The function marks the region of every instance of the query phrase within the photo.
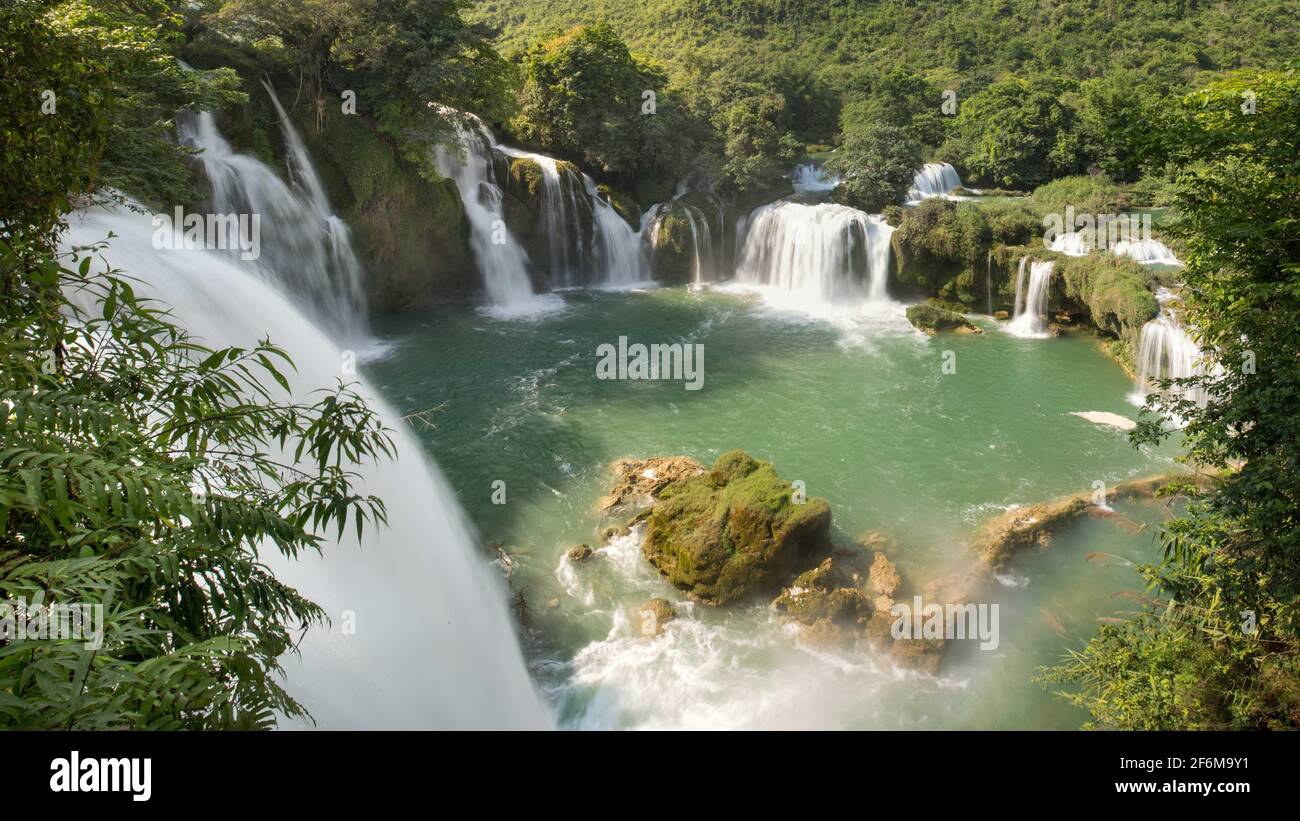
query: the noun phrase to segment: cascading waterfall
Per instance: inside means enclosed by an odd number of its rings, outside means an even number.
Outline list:
[[[786,200],[759,207],[751,213],[737,269],[736,281],[745,285],[767,287],[786,294],[795,301],[839,305],[885,301],[892,229],[881,217],[837,204],[806,205]]]
[[[649,248],[649,270],[654,271],[654,260],[658,251],[661,221],[676,211],[684,217],[690,232],[692,256],[692,284],[696,286],[715,281],[721,274],[718,258],[719,254],[713,230],[703,210],[677,198],[669,202],[655,204],[643,214],[640,233]],[[719,240],[722,235],[721,215],[719,217]]]
[[[838,186],[841,180],[836,176],[828,173],[822,165],[811,163],[797,165],[791,175],[791,181],[794,192],[798,194],[821,194],[831,191]]]
[[[910,203],[916,203],[928,198],[948,197],[950,192],[962,186],[962,181],[955,168],[950,163],[926,163],[915,175],[906,199]]]
[[[558,307],[558,300],[535,294],[529,278],[527,253],[511,233],[505,223],[502,210],[502,190],[495,179],[492,156],[496,144],[489,130],[477,118],[447,109],[441,109],[452,122],[457,139],[456,146],[437,145],[434,150],[435,163],[440,173],[454,181],[460,194],[470,227],[471,245],[492,312],[502,315],[539,314]]]
[[[1149,393],[1158,390],[1157,381],[1161,379],[1175,379],[1203,376],[1207,373],[1202,352],[1171,310],[1164,308],[1157,318],[1146,323],[1140,333],[1137,358],[1138,376],[1132,400],[1141,405]],[[1208,402],[1208,395],[1204,389],[1196,387],[1175,387],[1174,391],[1182,398],[1190,400],[1203,407]]]
[[[309,709],[321,729],[546,728],[553,723],[529,678],[505,604],[506,592],[476,551],[474,535],[441,475],[392,409],[364,382],[358,389],[393,432],[399,459],[360,466],[358,493],[376,495],[387,503],[388,525],[371,528],[359,545],[351,534],[338,543],[327,536],[320,556],[308,553],[295,562],[268,548],[262,557],[279,579],[322,606],[334,623],[309,630],[300,646],[301,657],[285,656],[286,689]],[[286,371],[294,401],[311,402],[313,390],[335,383],[344,357],[336,343],[296,308],[291,299],[224,254],[200,250],[163,251],[154,249],[148,215],[95,209],[72,217],[66,243],[83,246],[117,234],[103,253],[111,264],[139,280],[136,292],[169,306],[176,321],[207,346],[250,346],[268,336],[292,355],[296,368]],[[351,617],[356,634],[341,633],[340,621]]]
[[[1122,240],[1113,247],[1113,253],[1118,256],[1126,256],[1142,264],[1159,265],[1182,266],[1182,262],[1177,258],[1171,249],[1162,242],[1152,239],[1143,240]]]
[[[1006,327],[1007,331],[1017,336],[1032,338],[1039,338],[1047,336],[1047,316],[1050,281],[1054,265],[1051,261],[1032,261],[1027,257],[1020,259],[1017,277],[1015,311],[1012,319]]]
[[[1140,263],[1150,265],[1182,266],[1182,262],[1178,259],[1170,248],[1161,241],[1153,239],[1118,240],[1108,250],[1116,256],[1126,256]],[[1095,250],[1094,244],[1087,235],[1076,232],[1066,232],[1055,235],[1048,245],[1048,249],[1072,256],[1085,256]]]
[[[533,293],[528,273],[530,265],[545,264],[551,282],[558,287],[580,286],[627,287],[642,283],[648,278],[639,235],[602,196],[591,177],[562,165],[554,158],[502,145],[476,116],[440,106],[439,110],[455,123],[458,147],[437,146],[434,155],[440,173],[456,181],[471,224],[472,244],[491,304],[503,313],[529,313],[558,306],[558,300],[541,298]],[[533,161],[542,169],[541,227],[547,250],[546,261],[532,259],[505,225],[502,214],[503,181],[497,179],[494,155]]]
[[[236,153],[221,134],[211,113],[184,114],[178,119],[181,141],[202,151],[199,156],[211,188],[210,207],[214,213],[257,215],[260,229],[260,254],[256,260],[243,261],[263,278],[300,301],[325,328],[350,345],[368,339],[361,266],[353,250],[347,226],[334,215],[307,152],[272,91],[268,86],[285,138],[291,184],[286,184],[273,170],[252,156]]]

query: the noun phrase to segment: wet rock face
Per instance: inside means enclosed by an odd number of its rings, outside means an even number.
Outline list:
[[[931,336],[941,332],[949,332],[971,334],[979,334],[983,332],[958,313],[929,304],[909,306],[906,311],[907,318],[914,327]]]
[[[889,609],[893,603],[892,597],[900,582],[899,573],[885,555],[856,546],[848,549],[837,549],[816,567],[801,574],[771,604],[776,610],[813,629],[810,634],[818,641],[846,642],[863,635],[869,628],[878,613],[882,615],[888,639]]]
[[[759,462],[743,452],[735,451],[721,455],[709,473],[680,478],[663,486],[657,493],[657,502],[647,518],[647,530],[643,550],[648,560],[674,585],[702,602],[720,606],[754,593],[775,588],[829,550],[830,509],[824,499],[809,499],[800,504],[794,502],[791,485],[780,478],[769,463]]]
[[[651,637],[661,635],[667,624],[676,618],[676,611],[671,602],[662,598],[653,598],[638,608],[634,613],[636,631],[640,636]]]

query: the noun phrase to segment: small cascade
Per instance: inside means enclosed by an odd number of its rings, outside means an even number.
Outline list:
[[[213,213],[256,215],[260,231],[259,254],[255,260],[241,261],[264,279],[300,301],[326,329],[348,344],[359,344],[368,338],[362,270],[345,223],[334,215],[311,159],[270,86],[266,87],[282,124],[290,183],[286,183],[271,168],[252,156],[236,153],[219,130],[210,111],[179,117],[180,140],[202,152],[198,154],[211,188],[209,207]]]
[[[722,239],[721,208],[718,209],[719,221],[717,238],[706,214],[700,207],[680,200],[680,195],[677,199],[664,203],[656,203],[643,215],[641,233],[649,250],[649,271],[655,271],[655,260],[662,251],[663,236],[660,232],[664,222],[671,215],[680,215],[686,224],[690,236],[691,284],[697,286],[716,281],[721,274],[717,241]]]
[[[535,295],[528,273],[528,254],[507,228],[502,213],[502,189],[496,179],[492,160],[495,143],[489,130],[477,118],[447,109],[441,109],[452,120],[457,142],[455,146],[437,145],[434,150],[435,163],[440,173],[454,181],[460,193],[470,227],[471,245],[492,312],[502,315],[538,314],[557,308],[558,300]]]
[[[1153,239],[1140,239],[1138,240],[1117,240],[1108,250],[1116,256],[1126,256],[1142,264],[1153,265],[1182,266],[1182,262],[1178,260],[1171,249],[1161,241]],[[1048,249],[1072,256],[1086,256],[1094,250],[1096,244],[1089,235],[1076,232],[1067,232],[1055,235],[1048,245]]]
[[[1143,240],[1123,240],[1115,244],[1112,252],[1118,256],[1126,256],[1142,264],[1177,266],[1181,267],[1183,263],[1178,259],[1170,248],[1162,242],[1152,239]]]
[[[757,208],[750,215],[736,274],[737,283],[766,287],[788,294],[795,301],[835,305],[886,301],[892,228],[881,217],[837,204],[807,205],[795,202],[781,201]]]
[[[814,195],[827,193],[837,187],[841,181],[839,177],[828,173],[824,166],[814,163],[806,163],[796,166],[791,175],[792,188],[796,194],[809,194]]]
[[[950,163],[926,163],[916,174],[906,199],[908,203],[915,204],[925,199],[941,197],[948,198],[952,191],[962,186],[962,181],[955,168]]]
[[[1157,382],[1162,379],[1180,379],[1206,375],[1205,359],[1200,349],[1170,309],[1162,308],[1160,315],[1143,326],[1140,333],[1137,359],[1138,375],[1132,400],[1139,404],[1144,403],[1147,394],[1158,390]],[[1175,392],[1182,398],[1190,400],[1203,408],[1209,396],[1202,387],[1174,387]]]
[[[1049,261],[1031,261],[1027,256],[1019,261],[1017,279],[1015,309],[1013,317],[1006,327],[1007,331],[1013,335],[1030,338],[1042,338],[1047,336],[1047,319],[1048,301],[1053,263]]]
[[[1086,256],[1092,249],[1091,243],[1087,241],[1085,235],[1074,232],[1057,233],[1048,245],[1049,250],[1061,253],[1070,256]]]
[[[539,298],[533,293],[529,269],[542,269],[555,287],[587,286],[626,287],[645,282],[648,274],[639,235],[603,196],[589,176],[549,156],[528,152],[498,143],[486,125],[475,116],[444,107],[438,107],[455,125],[458,146],[437,146],[434,154],[440,173],[456,181],[471,224],[472,244],[491,304],[505,313],[528,312],[557,305],[557,300]],[[533,258],[506,226],[502,208],[506,179],[499,175],[498,158],[533,161],[541,170],[541,190],[537,225],[544,253],[535,244]]]
[[[731,267],[733,272],[738,265],[742,255],[744,243],[747,234],[748,214],[742,214],[736,220],[732,253]]]

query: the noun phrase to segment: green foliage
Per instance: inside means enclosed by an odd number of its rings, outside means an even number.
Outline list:
[[[0,246],[0,284],[31,300],[5,300],[0,388],[0,516],[0,599],[102,606],[103,634],[99,647],[71,639],[15,639],[0,645],[0,723],[13,727],[82,729],[271,727],[277,715],[306,715],[278,683],[279,659],[295,646],[294,632],[323,621],[321,609],[272,577],[258,551],[272,549],[292,558],[320,547],[321,532],[351,526],[358,532],[385,519],[383,503],[354,491],[353,461],[392,454],[388,432],[358,396],[342,384],[306,404],[283,398],[289,357],[267,340],[252,348],[211,350],[190,340],[158,307],[135,296],[130,280],[115,270],[100,270],[88,249],[73,257],[73,269],[38,251],[24,253],[7,242]],[[60,312],[32,311],[33,302]]]
[[[1032,195],[1033,203],[1044,210],[1063,214],[1066,206],[1073,206],[1077,213],[1100,214],[1116,214],[1129,209],[1131,202],[1125,191],[1103,174],[1070,176],[1059,178],[1036,188]]]
[[[1197,497],[1182,516],[1169,522],[1163,535],[1165,561],[1143,571],[1149,585],[1168,599],[1119,628],[1103,630],[1086,648],[1049,673],[1047,681],[1070,685],[1069,697],[1107,727],[1300,727],[1300,674],[1296,661],[1300,638],[1300,467],[1295,456],[1300,436],[1300,327],[1292,320],[1300,310],[1300,177],[1296,162],[1300,145],[1300,78],[1292,71],[1242,73],[1183,97],[1148,149],[1177,163],[1175,205],[1182,217],[1168,229],[1183,240],[1187,265],[1183,273],[1186,321],[1217,364],[1206,375],[1178,381],[1176,387],[1201,387],[1210,395],[1205,408],[1174,394],[1152,394],[1147,408],[1181,416],[1189,461],[1222,477],[1214,491]],[[1155,442],[1170,434],[1160,420],[1146,415],[1132,435],[1136,444]],[[1242,106],[1253,97],[1255,110]]]
[[[829,169],[840,176],[842,181],[836,192],[837,197],[852,206],[877,213],[890,204],[897,203],[908,189],[921,162],[921,149],[906,128],[872,121],[860,126],[846,127],[841,147],[826,164]]]
[[[979,180],[986,180],[1000,186],[1022,188],[1038,185],[1058,176],[1079,170],[1081,154],[1079,140],[1073,129],[1074,112],[1061,99],[1075,89],[1075,83],[1044,74],[1035,74],[1027,77],[1010,77],[993,83],[963,103],[955,123],[951,149],[961,157],[961,165]]]
[[[659,68],[635,59],[621,39],[606,25],[575,28],[564,35],[533,47],[521,59],[522,88],[519,93],[519,112],[510,125],[524,141],[561,156],[572,158],[602,174],[629,179],[634,171],[640,155],[642,126],[657,117],[658,99],[653,114],[642,112],[646,91],[658,96],[664,92],[666,77]]]
[[[219,104],[240,99],[231,71],[185,72],[168,51],[180,33],[168,3],[156,0],[127,5],[106,0],[15,0],[0,11],[0,105],[4,105],[3,146],[0,156],[0,213],[9,229],[49,234],[72,197],[108,187],[129,190],[149,203],[192,199],[182,150],[174,140],[173,112],[185,106]]]

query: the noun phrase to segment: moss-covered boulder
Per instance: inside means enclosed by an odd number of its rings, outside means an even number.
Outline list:
[[[542,286],[586,285],[591,275],[594,211],[581,170],[571,162],[557,159],[553,177],[539,161],[531,157],[509,157],[506,167],[502,204],[503,217],[511,233],[525,249]]]
[[[933,336],[940,332],[950,332],[972,334],[979,334],[983,331],[971,323],[959,313],[927,303],[908,307],[906,311],[907,318],[912,325],[928,335]]]
[[[690,192],[670,202],[660,204],[651,218],[645,238],[651,263],[651,277],[657,281],[666,284],[685,284],[694,281],[697,261],[702,265],[701,274],[712,277],[716,272],[707,270],[709,261],[717,252],[727,235],[731,235],[734,243],[734,221],[731,221],[732,231],[727,231],[726,206],[717,196],[703,192]]]
[[[813,498],[796,504],[790,483],[782,481],[771,464],[758,461],[740,451],[723,454],[708,473],[681,479],[663,487],[648,517],[643,551],[648,559],[675,586],[704,603],[720,605],[779,586],[798,571],[829,551],[830,508],[824,499]]]
[[[1040,219],[1025,203],[1007,201],[991,202],[954,202],[931,198],[914,207],[891,210],[889,216],[896,229],[891,238],[894,262],[894,290],[904,295],[940,297],[989,311],[995,295],[990,278],[989,253],[998,244],[1025,244],[1042,229]],[[1003,307],[1001,299],[995,307]]]
[[[638,204],[629,196],[606,184],[599,184],[597,188],[597,195],[606,202],[635,230],[639,230],[640,226],[641,210]]]

